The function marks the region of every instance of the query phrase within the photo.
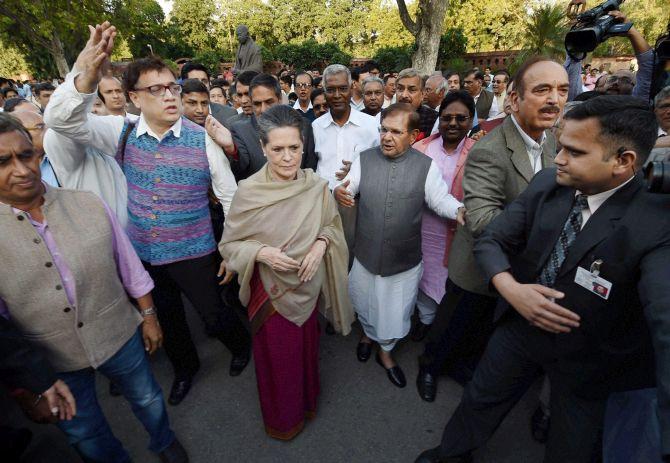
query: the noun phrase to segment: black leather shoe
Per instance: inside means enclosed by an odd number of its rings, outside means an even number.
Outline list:
[[[192,383],[193,377],[186,377],[182,378],[176,378],[173,383],[171,389],[170,394],[168,398],[168,403],[171,405],[177,405],[182,402],[187,395],[190,390]]]
[[[109,392],[111,396],[116,397],[121,396],[122,394],[121,388],[115,383],[112,381],[110,381],[109,386]]]
[[[166,449],[159,453],[160,460],[164,463],[188,463],[189,461],[188,455],[186,451],[179,441],[175,438],[171,444]]]
[[[400,388],[404,388],[406,385],[406,379],[404,374],[401,368],[397,365],[391,368],[386,368],[383,363],[378,353],[377,353],[375,358],[376,362],[386,370],[387,376],[391,383]]]
[[[435,377],[424,367],[420,367],[418,375],[416,380],[417,390],[421,399],[427,402],[433,402],[436,396],[437,382]]]
[[[240,375],[249,363],[250,359],[250,353],[246,352],[245,354],[235,355],[232,357],[229,369],[229,375],[234,377]]]
[[[336,334],[336,332],[333,325],[329,322],[327,322],[325,329],[325,333],[328,335],[332,335]]]
[[[473,463],[472,454],[470,453],[460,456],[441,458],[439,456],[439,447],[438,447],[424,451],[420,454],[415,461],[415,463]]]
[[[544,413],[542,406],[538,406],[531,418],[531,433],[534,440],[540,443],[546,443],[548,439],[548,435],[550,426],[550,416]]]
[[[367,362],[371,356],[372,348],[372,342],[359,342],[357,348],[357,357],[360,362]]]
[[[429,331],[432,325],[425,324],[418,320],[415,326],[411,337],[412,341],[416,342],[420,342],[425,338]]]

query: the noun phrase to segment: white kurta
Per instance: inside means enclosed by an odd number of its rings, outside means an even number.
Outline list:
[[[368,272],[358,260],[354,259],[349,279],[349,293],[360,322],[367,336],[378,342],[384,342],[405,337],[409,332],[411,325],[411,316],[415,305],[418,292],[418,285],[423,273],[423,263],[401,273],[386,277],[382,277]]]
[[[371,273],[355,258],[349,277],[349,289],[350,297],[366,335],[377,342],[387,342],[405,337],[411,328],[410,318],[416,302],[419,282],[424,268],[422,263],[406,271],[391,276],[383,277]],[[455,219],[459,208],[464,206],[450,194],[448,186],[444,181],[437,165],[431,161],[425,184],[425,204],[440,216]],[[349,181],[348,190],[355,196],[358,192],[361,179],[360,158],[353,162],[349,173],[342,183]]]

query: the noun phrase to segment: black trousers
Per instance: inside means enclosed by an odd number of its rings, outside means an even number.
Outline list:
[[[514,316],[497,327],[493,334],[471,382],[466,385],[461,401],[445,428],[440,447],[441,458],[460,455],[480,447],[491,437],[507,414],[520,399],[534,381],[546,371],[551,382],[552,388],[550,407],[552,420],[544,459],[545,463],[590,463],[599,459],[601,433],[606,399],[587,399],[577,396],[567,384],[574,384],[574,377],[565,371],[560,371],[554,354],[554,336],[529,325],[527,321],[518,316]]]
[[[442,372],[460,364],[476,364],[484,350],[493,330],[493,317],[497,299],[464,290],[447,278],[446,287],[446,292],[439,306],[433,326],[429,333],[424,352],[420,359],[421,364],[433,375],[437,376]]]
[[[185,295],[197,311],[205,326],[205,331],[209,336],[218,338],[234,355],[242,355],[249,351],[251,338],[243,323],[232,308],[225,305],[222,300],[216,275],[219,267],[216,252],[202,257],[156,266],[142,262],[154,281],[155,285],[153,296],[158,316],[164,335],[164,348],[172,364],[176,378],[194,375],[200,364],[198,354],[192,339],[180,293]]]

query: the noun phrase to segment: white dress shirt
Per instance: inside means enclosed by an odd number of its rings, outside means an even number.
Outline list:
[[[538,172],[543,168],[542,163],[542,147],[546,140],[546,133],[544,130],[539,143],[532,138],[521,128],[513,115],[510,117],[522,138],[527,151],[531,167],[534,173]]]
[[[609,198],[620,189],[633,180],[634,176],[633,174],[627,181],[612,189],[592,195],[588,196],[587,197],[588,208],[582,210],[582,223],[581,228],[583,229],[589,219],[604,203]],[[574,195],[582,194],[578,190]]]
[[[121,182],[124,188],[123,210],[126,208],[127,194],[126,179],[114,158],[125,121],[123,116],[95,116],[90,111],[97,95],[96,91],[90,94],[79,93],[74,84],[74,80],[79,71],[73,70],[65,81],[53,94],[45,114],[45,122],[51,130],[85,147],[88,154],[91,149],[104,154],[103,158],[107,164],[111,163],[115,166],[106,169],[118,169],[117,174],[107,175],[106,179],[102,178],[100,188],[106,189],[119,188],[117,184]],[[229,162],[222,149],[205,133],[206,149],[214,193],[222,204],[225,214],[229,210],[232,199],[237,187]],[[145,133],[160,140],[158,136],[151,131],[141,114],[137,123],[137,136]],[[51,146],[49,155],[57,175],[59,176],[60,158]],[[181,117],[170,129],[177,138],[181,132]],[[103,200],[108,201],[108,195],[100,195]],[[71,158],[70,163],[82,162]],[[115,213],[121,208],[117,205]],[[65,187],[65,181],[61,180]]]
[[[299,100],[296,100],[293,106],[293,108],[302,112],[305,113],[311,109],[313,108],[311,101],[312,100],[308,100],[308,107],[304,112],[301,106]]]
[[[330,112],[323,115],[312,122],[316,154],[318,157],[317,174],[329,182],[329,188],[333,189],[338,183],[335,174],[342,169],[344,160],[353,162],[358,159],[360,152],[378,145],[380,139],[377,120],[373,117],[351,109],[349,120],[341,127],[334,121]]]
[[[115,159],[115,149],[108,142],[112,137],[105,136],[100,139],[91,136],[87,128],[87,116],[93,119],[104,117],[111,124],[117,124],[122,127],[124,119],[120,116],[97,116],[90,113],[95,98],[86,98],[77,92],[73,82],[75,75],[74,71],[68,74],[64,82],[55,90],[46,109],[44,118],[48,128],[44,136],[44,149],[49,155],[49,160],[62,188],[91,191],[102,199],[116,216],[121,226],[125,228],[127,224],[127,184],[125,176]]]
[[[491,120],[495,118],[502,112],[504,111],[504,100],[507,92],[503,92],[500,96],[495,95],[495,93],[492,95],[494,96],[491,107],[489,112],[489,116],[487,120]]]
[[[464,205],[450,194],[448,186],[442,176],[439,167],[432,160],[426,179],[424,188],[425,192],[424,200],[426,205],[437,214],[442,217],[453,219],[457,219],[458,209]],[[352,166],[348,174],[342,182],[338,182],[337,186],[348,181],[350,182],[346,189],[355,197],[358,194],[361,181],[361,167],[360,158],[357,158],[352,164]]]

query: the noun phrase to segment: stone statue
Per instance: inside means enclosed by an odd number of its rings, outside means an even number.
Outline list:
[[[260,48],[249,35],[248,27],[244,25],[239,25],[236,29],[236,33],[239,44],[235,65],[233,72],[237,75],[242,72],[249,71],[263,72],[263,62]]]

